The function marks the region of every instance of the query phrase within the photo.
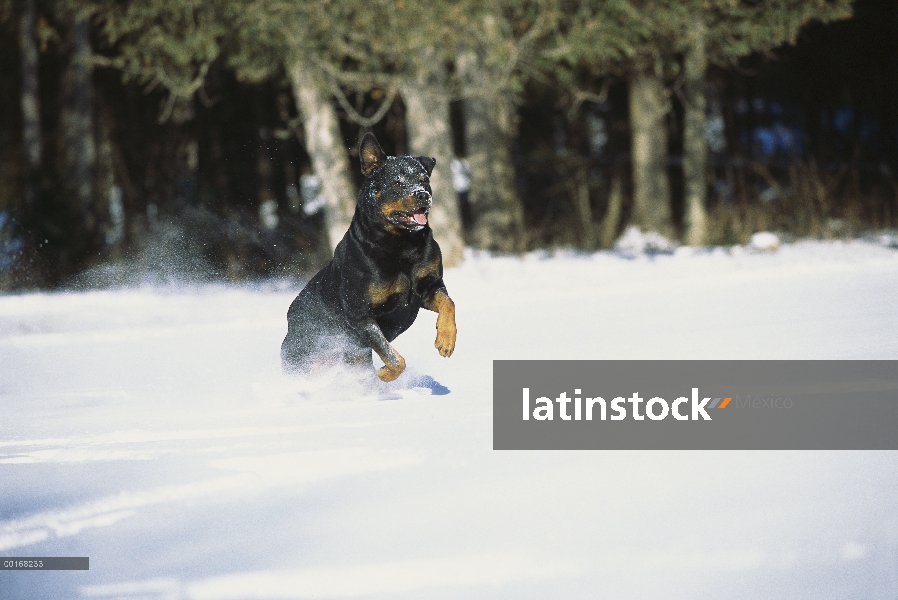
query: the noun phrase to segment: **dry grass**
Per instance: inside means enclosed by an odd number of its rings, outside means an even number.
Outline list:
[[[797,238],[828,239],[854,237],[865,231],[895,227],[896,197],[898,193],[898,183],[884,173],[862,176],[858,169],[845,166],[834,172],[826,172],[813,163],[795,161],[775,176],[769,167],[761,163],[752,163],[749,168],[757,184],[749,185],[731,202],[717,202],[709,212],[708,240],[711,245],[745,244],[753,233],[760,231],[774,231]]]
[[[708,246],[742,245],[748,242],[754,232],[773,231],[785,238],[831,239],[856,237],[866,232],[895,228],[898,224],[898,181],[885,169],[866,169],[845,165],[837,169],[823,169],[813,162],[797,161],[785,164],[768,164],[757,161],[739,164],[733,161],[721,169],[731,191],[728,198],[710,196],[706,238]],[[535,184],[536,196],[531,206],[528,248],[565,247],[591,251],[610,247],[625,226],[630,200],[625,178],[627,164],[605,170],[599,180],[594,179],[582,157],[569,155],[562,157],[544,154],[532,163],[534,179],[542,178],[542,186]]]

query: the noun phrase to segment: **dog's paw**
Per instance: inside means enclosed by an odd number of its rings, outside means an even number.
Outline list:
[[[377,375],[380,380],[384,382],[391,382],[398,378],[405,369],[406,365],[404,358],[400,356],[398,356],[399,361],[397,365],[393,366],[385,365],[378,370]]]
[[[447,357],[451,356],[454,350],[456,341],[456,330],[454,326],[452,327],[446,327],[438,328],[436,340],[434,345],[442,356]]]

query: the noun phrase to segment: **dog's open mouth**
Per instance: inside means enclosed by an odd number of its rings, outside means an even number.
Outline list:
[[[427,212],[423,209],[418,209],[412,212],[396,213],[395,220],[404,226],[412,228],[422,227],[427,224]]]

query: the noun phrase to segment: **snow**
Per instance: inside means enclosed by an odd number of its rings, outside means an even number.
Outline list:
[[[781,245],[782,242],[776,234],[770,232],[762,231],[753,234],[749,242],[749,247],[758,251],[770,251],[778,249]]]
[[[452,392],[445,396],[405,389],[389,402],[361,396],[340,376],[301,398],[304,384],[280,375],[278,353],[295,287],[284,282],[242,287],[205,285],[0,296],[0,553],[4,556],[90,556],[90,571],[0,572],[0,599],[53,598],[207,600],[293,598],[843,598],[894,599],[898,594],[898,457],[894,452],[503,452],[491,450],[492,359],[674,359],[898,359],[898,252],[884,244],[857,242],[797,242],[763,254],[738,248],[651,254],[544,252],[511,259],[471,253],[462,267],[446,272],[447,287],[457,304],[459,336],[455,356],[442,359],[433,347],[435,315],[423,311],[415,325],[394,343],[414,375],[428,375]]]

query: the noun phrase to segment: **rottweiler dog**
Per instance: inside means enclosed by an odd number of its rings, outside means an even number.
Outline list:
[[[343,364],[368,373],[373,372],[372,349],[385,364],[376,373],[383,382],[395,380],[406,367],[405,360],[389,343],[411,326],[421,307],[437,313],[435,346],[441,355],[447,357],[453,353],[456,340],[455,306],[448,294],[442,278],[443,272],[440,248],[433,237],[427,218],[432,206],[432,190],[428,181],[437,160],[429,157],[387,156],[372,133],[366,133],[360,144],[361,169],[364,176],[350,228],[336,247],[332,261],[315,275],[294,300],[288,310],[288,331],[281,348],[282,365],[288,373],[306,374],[328,365]]]

